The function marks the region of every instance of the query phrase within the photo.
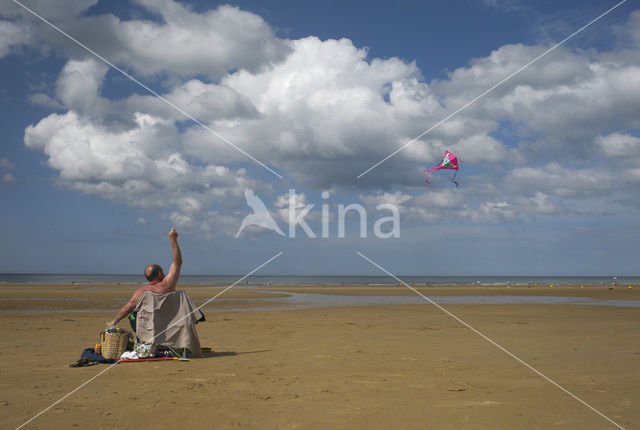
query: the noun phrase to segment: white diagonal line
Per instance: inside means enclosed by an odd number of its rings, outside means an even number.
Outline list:
[[[540,376],[596,413],[620,429],[624,429],[624,428],[584,401],[554,381],[512,353],[506,349],[453,314],[403,281],[381,266],[370,259],[360,252],[356,251],[357,254],[411,290],[444,312],[451,317],[501,350]]]
[[[76,388],[64,396],[62,397],[46,408],[16,428],[16,430],[21,428],[48,411],[49,410],[86,385],[106,372],[119,363],[115,362]]]
[[[44,409],[16,428],[18,430],[48,411],[74,393],[115,366],[118,362],[117,361],[106,368],[83,383],[79,386],[56,401],[46,408]],[[279,253],[269,259],[235,282],[224,290],[205,302],[205,303],[196,309],[197,310],[221,295],[266,265],[284,253],[281,250]],[[191,312],[192,314],[195,310]]]
[[[209,132],[225,142],[241,153],[249,158],[253,161],[266,169],[279,178],[285,180],[282,176],[263,163],[258,160],[223,136],[215,131],[181,108],[132,76],[128,73],[117,66],[58,27],[18,1],[14,0],[12,1],[17,4],[36,17],[74,42],[128,78],[184,115]]]
[[[283,251],[280,251],[279,253],[272,257],[268,260],[229,286],[213,297],[209,299],[188,314],[169,326],[164,330],[153,337],[159,336],[180,322],[218,297],[241,282],[245,279],[283,254]]]
[[[404,145],[399,148],[383,159],[366,170],[356,177],[357,180],[366,174],[413,143],[421,138],[428,133],[435,129],[448,120],[467,108],[474,103],[525,69],[560,46],[609,13],[627,1],[628,0],[622,0],[614,6],[573,33],[529,62],[494,85],[490,88],[486,90],[478,96],[461,107]]]

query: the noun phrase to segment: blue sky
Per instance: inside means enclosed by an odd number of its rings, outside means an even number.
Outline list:
[[[187,274],[244,274],[282,250],[284,254],[262,270],[261,274],[382,274],[356,254],[358,250],[398,275],[637,275],[640,193],[640,8],[627,1],[563,45],[364,176],[355,177],[616,4],[605,1],[530,2],[491,0],[415,2],[305,2],[283,1],[190,2],[140,0],[133,2],[25,0],[21,2],[283,176],[282,180],[10,1],[0,6],[0,125],[3,131],[0,155],[0,197],[4,203],[0,272],[67,273],[138,273],[151,262],[169,265],[170,255],[166,234],[173,225],[179,230]],[[235,238],[242,219],[251,212],[243,195],[249,187],[262,199],[281,228],[287,230],[288,189],[295,188],[299,202],[315,205],[306,220],[319,236],[322,203],[330,204],[330,237],[309,239],[298,227],[296,238],[284,237],[257,226]],[[377,204],[394,204],[400,211],[400,238],[379,239],[372,234],[375,221],[386,214],[375,210]],[[356,203],[367,208],[369,238],[361,238],[356,217],[347,218],[346,238],[337,237],[337,205]],[[446,148],[459,157],[458,189],[449,181],[450,171],[437,172],[428,186],[421,171],[439,163]]]

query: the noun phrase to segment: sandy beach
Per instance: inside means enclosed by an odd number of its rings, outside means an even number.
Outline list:
[[[615,425],[426,300],[414,304],[326,305],[303,306],[271,300],[294,294],[345,297],[417,296],[405,286],[367,287],[293,286],[231,290],[205,307],[206,322],[197,325],[201,343],[214,351],[193,362],[156,362],[69,368],[84,349],[98,342],[98,333],[134,290],[133,285],[62,285],[52,286],[0,284],[0,328],[6,337],[0,346],[1,373],[0,418],[1,428],[16,428],[99,373],[109,369],[22,428],[35,429],[93,428],[98,429],[253,428],[257,429],[392,428],[475,429],[520,428],[605,429]],[[415,287],[427,297],[562,297],[596,300],[599,304],[534,303],[484,304],[454,303],[441,306],[624,428],[640,428],[640,311],[639,307],[602,305],[602,300],[617,303],[640,300],[640,285],[612,287],[541,286],[495,287]],[[221,291],[223,287],[183,286],[197,305]]]

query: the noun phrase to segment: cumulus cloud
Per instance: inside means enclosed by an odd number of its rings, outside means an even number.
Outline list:
[[[216,121],[233,119],[238,118],[251,118],[257,116],[257,111],[248,98],[240,94],[227,86],[221,85],[207,84],[195,79],[186,82],[182,85],[176,86],[173,90],[166,98],[185,111],[202,122],[211,123]],[[157,104],[159,100],[153,96],[152,100]],[[171,113],[175,114],[175,110],[171,107]],[[165,110],[167,105],[164,103]]]
[[[517,218],[517,214],[513,205],[505,201],[488,201],[482,203],[480,206],[472,209],[468,208],[463,211],[461,215],[468,217],[474,222],[506,222],[515,221]]]
[[[615,179],[614,173],[608,170],[592,169],[569,169],[556,162],[552,162],[542,167],[521,167],[513,169],[506,180],[514,185],[564,197],[586,197],[606,194],[611,189]]]
[[[538,61],[482,99],[471,107],[462,118],[484,118],[494,122],[495,129],[479,126],[475,132],[481,136],[501,131],[499,125],[508,125],[514,137],[522,140],[518,145],[521,155],[532,161],[561,148],[563,152],[586,160],[592,156],[590,142],[603,130],[611,127],[638,128],[640,123],[632,107],[639,102],[640,87],[638,62],[632,58],[608,58],[609,53],[587,52],[574,52],[566,48],[558,48],[553,54]],[[458,69],[451,73],[449,79],[439,82],[435,90],[443,95],[446,106],[457,107],[472,99],[544,51],[548,46],[505,45],[491,53],[488,57],[472,61],[472,66]]]
[[[354,171],[360,173],[548,48],[544,46],[507,45],[496,50],[488,57],[472,61],[472,66],[454,70],[448,79],[429,84],[423,81],[414,64],[397,60],[367,60],[366,51],[355,47],[348,40],[322,41],[312,37],[291,42],[294,52],[285,60],[262,74],[243,71],[230,75],[223,82],[249,98],[261,114],[261,118],[242,124],[219,124],[221,129],[264,158],[277,158],[279,167],[301,182],[317,187],[352,185]],[[398,154],[361,182],[374,187],[390,183],[406,186],[415,183],[407,172],[416,171],[448,149],[458,154],[466,165],[484,166],[488,163],[521,165],[551,160],[553,150],[584,160],[590,160],[594,151],[593,139],[604,129],[612,127],[637,128],[639,124],[632,105],[638,105],[640,92],[637,65],[632,62],[603,62],[602,55],[561,49],[554,52],[553,60],[545,59],[535,64],[487,97]],[[223,150],[221,143],[199,144],[196,137],[193,149],[203,156]]]
[[[92,6],[97,4],[99,0],[56,0],[56,3],[46,0],[30,0],[27,2],[20,2],[44,18],[51,20],[55,20],[67,17],[74,17],[84,12]],[[0,7],[0,15],[12,17],[29,17],[30,15],[23,7],[13,2],[4,2]]]
[[[363,170],[389,149],[407,141],[420,127],[415,120],[440,109],[428,85],[421,81],[420,73],[414,63],[406,63],[396,58],[367,60],[367,50],[357,48],[347,39],[321,41],[313,36],[291,42],[293,50],[286,60],[261,73],[252,73],[244,70],[227,76],[222,83],[247,96],[260,113],[260,118],[241,124],[217,124],[223,134],[232,136],[252,153],[264,159],[277,159],[279,167],[301,183],[324,188],[353,182],[359,168]],[[204,157],[219,150],[227,151],[230,157],[239,157],[218,143],[199,145],[197,137],[193,140],[195,148]],[[203,131],[194,130],[196,136]]]
[[[313,222],[318,223],[322,222],[320,208],[318,202],[309,202],[305,193],[293,190],[285,194],[278,195],[273,205],[275,206],[274,217],[275,218],[284,222],[290,225],[290,211],[292,211],[294,218],[301,213],[305,213],[304,218],[305,222]]]
[[[5,169],[11,169],[15,168],[15,164],[5,157],[1,157],[3,158],[0,158],[0,168]]]
[[[8,159],[3,156],[0,160],[0,170],[11,170],[15,168],[15,164]],[[16,178],[11,172],[3,172],[1,180],[3,184],[7,184],[15,182]]]
[[[185,117],[157,97],[134,95],[118,100],[110,100],[100,95],[108,68],[92,58],[80,60],[69,60],[62,70],[56,84],[56,94],[67,113],[50,115],[25,130],[25,145],[46,155],[49,166],[58,171],[60,181],[70,188],[117,202],[148,209],[161,209],[167,211],[167,217],[175,226],[201,231],[205,237],[227,232],[233,218],[212,210],[212,206],[238,206],[238,199],[246,185],[256,185],[243,168],[232,169],[215,162],[202,163],[183,148],[183,138],[178,127]],[[250,103],[229,88],[190,80],[177,86],[165,97],[202,116],[207,121],[206,113],[222,117],[245,116],[250,117],[255,114]]]
[[[100,108],[95,105],[104,103],[99,96],[99,91],[103,84],[108,69],[107,65],[93,59],[84,59],[82,60],[71,60],[66,63],[61,72],[56,87],[56,92],[59,99],[67,108],[86,111]]]
[[[57,26],[113,63],[133,68],[138,75],[150,77],[162,73],[184,76],[206,75],[216,80],[234,68],[258,71],[283,58],[289,51],[287,41],[277,38],[270,27],[260,16],[226,4],[201,13],[195,12],[187,5],[171,0],[139,0],[135,2],[149,13],[155,15],[156,19],[139,19],[123,20],[111,14],[95,15],[82,14],[98,0],[88,0],[79,2],[66,1],[62,4],[43,1],[29,2],[30,9],[47,19],[54,21]],[[0,15],[18,17],[24,27],[32,31],[31,37],[22,37],[18,27],[12,22],[0,22],[0,34],[7,36],[0,43],[0,54],[11,45],[30,44],[37,47],[46,46],[61,50],[71,57],[78,57],[86,53],[72,41],[39,22],[30,14],[16,4],[8,4],[0,7]]]
[[[614,25],[613,28],[614,31],[624,43],[632,47],[636,48],[640,47],[640,10],[636,10],[631,12],[626,23],[622,25]],[[624,53],[634,55],[634,51],[629,51]],[[635,55],[637,55],[636,51]]]
[[[568,209],[562,200],[557,200],[542,192],[537,192],[532,196],[528,197],[524,196],[510,195],[505,195],[503,199],[485,201],[477,205],[472,206],[466,204],[458,210],[453,212],[453,215],[462,219],[466,219],[476,223],[490,223],[519,222],[528,221],[543,216],[556,215],[566,213]]]
[[[177,132],[174,125],[147,114],[139,113],[135,116],[136,127],[125,131],[114,131],[89,121],[72,110],[64,114],[53,114],[33,126],[28,127],[25,133],[25,144],[30,148],[44,152],[48,157],[48,165],[59,171],[61,182],[76,190],[128,205],[150,209],[162,209],[171,211],[170,219],[178,226],[195,227],[208,232],[214,229],[220,217],[210,208],[214,203],[231,197],[237,199],[242,188],[251,183],[244,169],[233,169],[211,163],[200,167],[189,161],[179,151]]]
[[[640,138],[635,137],[628,134],[623,134],[615,132],[605,136],[598,136],[596,139],[596,144],[605,156],[610,157],[636,157],[640,156]]]
[[[171,0],[138,0],[139,4],[156,13],[162,18],[163,22],[135,21],[123,22],[120,26],[120,38],[130,49],[117,56],[118,60],[135,68],[139,73],[147,75],[167,71],[183,75],[192,75],[198,73],[213,76],[220,76],[233,67],[256,71],[262,69],[265,65],[286,55],[288,48],[286,42],[276,38],[268,24],[259,16],[227,5],[202,13],[193,12],[186,6]]]
[[[163,96],[263,162],[275,167],[297,186],[306,190],[355,189],[368,207],[387,202],[396,205],[410,222],[434,222],[449,217],[480,222],[513,222],[531,216],[549,216],[567,211],[567,200],[602,197],[613,190],[621,171],[602,170],[600,157],[638,157],[640,119],[636,113],[640,100],[640,56],[611,51],[558,49],[357,181],[355,177],[547,49],[547,45],[508,44],[451,72],[445,79],[428,81],[414,63],[394,58],[369,58],[368,52],[348,39],[322,40],[312,36],[296,40],[279,39],[261,17],[228,5],[198,13],[173,0],[141,0],[137,3],[156,18],[124,20],[112,15],[83,15],[90,2],[77,6],[77,17],[59,18],[79,35],[100,46],[108,58],[154,80],[173,76],[164,82]],[[64,111],[49,115],[25,130],[25,145],[46,155],[47,161],[68,187],[121,203],[152,209],[162,208],[176,225],[208,232],[227,229],[233,234],[244,209],[243,188],[251,186],[272,202],[280,220],[288,220],[288,195],[276,194],[261,168],[248,161],[247,157],[158,98],[150,95],[132,94],[116,99],[103,93],[109,78],[107,65],[83,55],[65,41],[49,38],[48,43],[70,56],[56,82],[55,99],[34,93],[32,100]],[[458,155],[461,165],[462,187],[450,193],[436,187],[424,192],[421,171],[438,163],[445,148]],[[628,158],[618,165],[626,169],[628,186],[640,183],[640,164]],[[30,41],[12,42],[5,47],[44,40],[45,29],[32,25]],[[305,191],[299,191],[297,206],[307,205]],[[319,223],[317,207],[306,219]],[[629,26],[639,19],[634,11]]]
[[[10,183],[15,182],[15,178],[13,174],[9,172],[2,174],[2,182],[6,184]]]
[[[368,209],[368,211],[373,213],[376,207],[380,205],[391,205],[397,208],[405,225],[412,225],[437,222],[447,217],[460,217],[460,211],[464,210],[464,199],[462,193],[457,193],[446,191],[434,191],[430,190],[416,195],[396,191],[392,193],[388,192],[379,192],[372,194],[362,194],[358,197],[364,202]]]
[[[63,108],[62,104],[53,98],[48,95],[44,93],[35,93],[30,95],[29,96],[29,101],[34,104],[55,109],[61,109]]]
[[[0,59],[12,52],[12,48],[24,45],[29,43],[31,39],[31,35],[29,31],[25,31],[19,24],[10,21],[0,20]]]

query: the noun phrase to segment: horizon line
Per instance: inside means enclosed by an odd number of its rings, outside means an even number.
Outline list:
[[[545,278],[549,277],[572,278],[617,278],[621,277],[628,278],[640,278],[640,274],[633,275],[621,274],[600,274],[596,275],[590,274],[581,275],[571,274],[487,274],[462,275],[424,274],[419,275],[413,274],[405,274],[404,277],[437,277],[441,278],[462,277],[504,277],[533,278],[540,277]],[[0,277],[5,276],[134,276],[144,278],[144,274],[132,273],[88,273],[52,272],[0,272]],[[316,274],[307,275],[295,274],[267,274],[263,275],[252,275],[255,277],[353,277],[389,277],[386,275],[350,274],[324,274],[320,275]],[[187,276],[228,277],[238,276],[238,274],[186,274],[182,273],[180,277]]]

